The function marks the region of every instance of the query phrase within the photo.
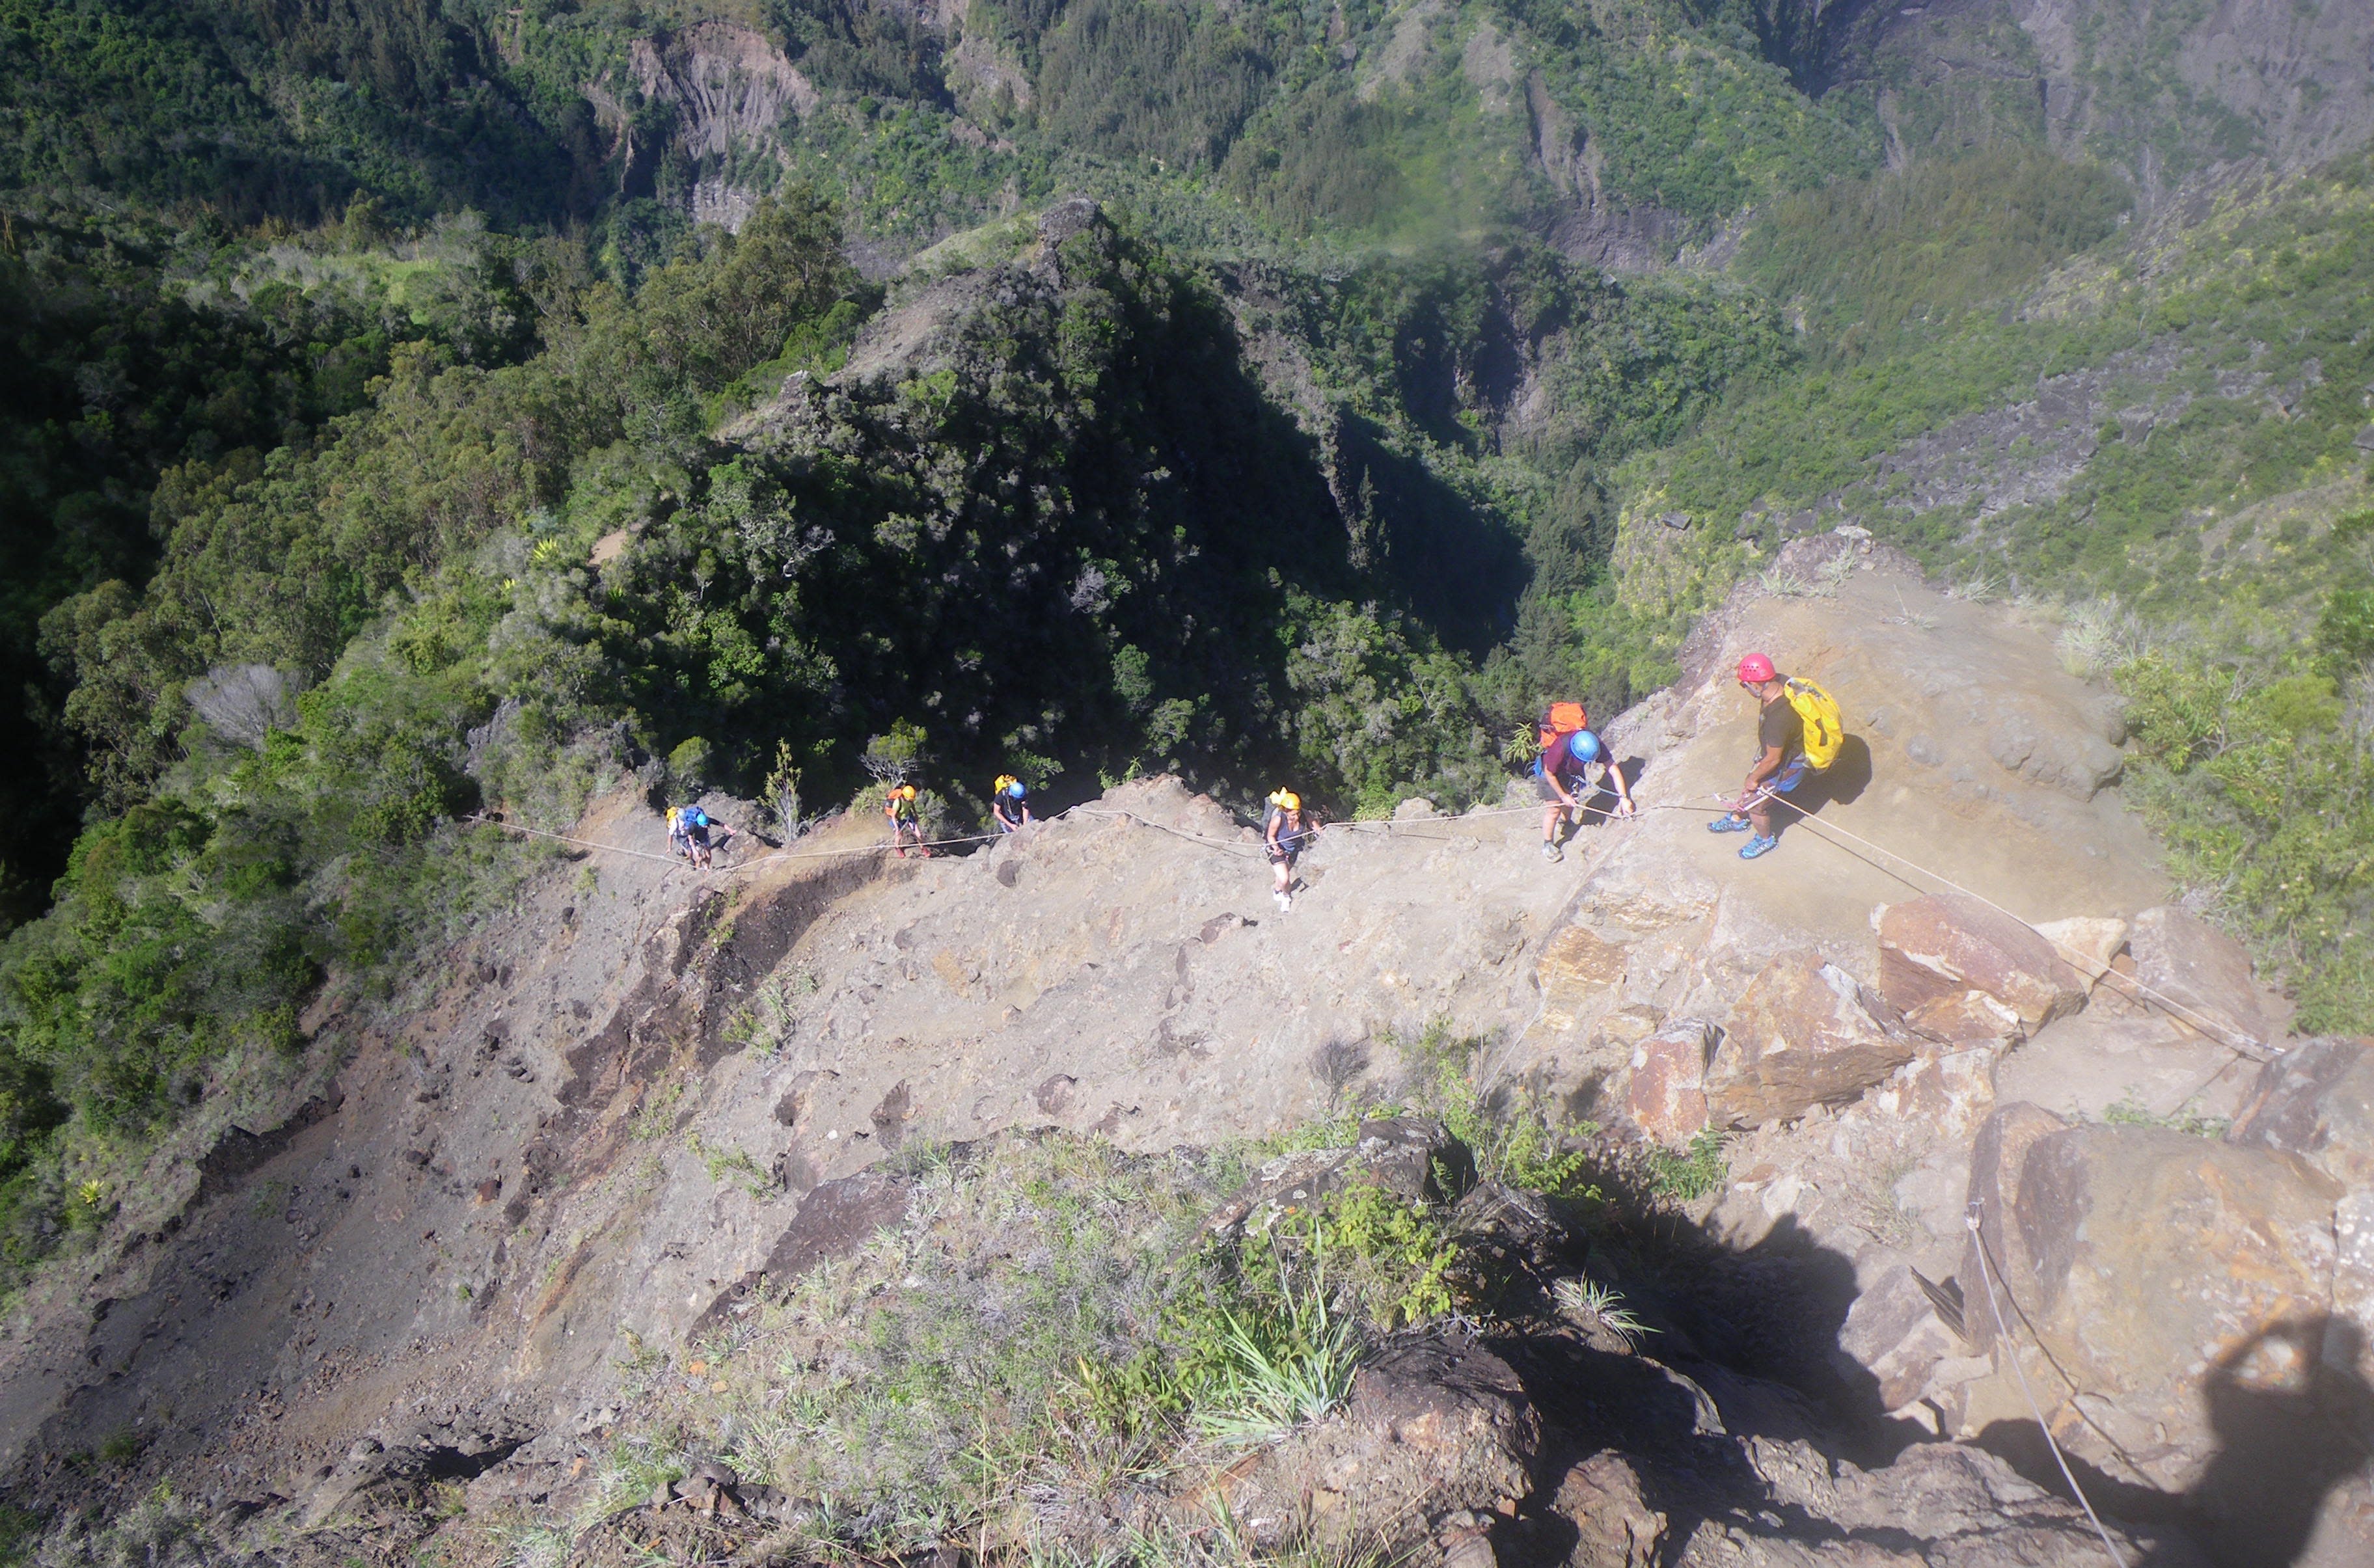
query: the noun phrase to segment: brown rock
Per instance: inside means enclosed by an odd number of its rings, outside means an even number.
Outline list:
[[[2012,1210],[2034,1281],[2021,1305],[2054,1359],[2088,1395],[2088,1422],[2069,1422],[2063,1434],[2093,1462],[2136,1465],[2169,1490],[2192,1485],[2221,1444],[2208,1405],[2206,1381],[2277,1391],[2308,1378],[2314,1348],[2299,1351],[2298,1324],[2327,1315],[2333,1299],[2334,1202],[2340,1185],[2294,1155],[2143,1127],[2079,1127],[2046,1134],[2027,1149]]]
[[[1855,1299],[1838,1335],[1839,1351],[1875,1379],[1880,1408],[1892,1412],[1916,1403],[1941,1361],[1961,1353],[1962,1339],[1938,1315],[1934,1303],[1907,1265],[1894,1267]]]
[[[1231,1233],[1264,1213],[1313,1207],[1330,1194],[1356,1185],[1380,1187],[1408,1201],[1448,1199],[1436,1182],[1439,1168],[1457,1173],[1472,1171],[1472,1155],[1439,1121],[1399,1117],[1371,1118],[1360,1124],[1354,1147],[1295,1152],[1263,1164],[1237,1193],[1205,1222],[1210,1234]]]
[[[1996,1069],[2002,1048],[2001,1041],[1979,1046],[1952,1048],[1927,1048],[1867,1094],[1862,1104],[1881,1114],[1923,1124],[1938,1134],[1957,1140],[1969,1136],[1996,1106]]]
[[[1608,942],[1579,924],[1558,931],[1545,945],[1535,971],[1544,1001],[1545,1022],[1558,1029],[1574,1028],[1580,1015],[1604,989],[1623,979],[1628,950],[1628,945]]]
[[[1976,898],[1947,893],[1880,907],[1875,914],[1880,947],[1880,990],[1889,1005],[1906,1012],[1966,990],[1981,991],[2010,1008],[2027,1031],[2084,1005],[2086,983],[2043,936],[2016,919]]]
[[[1923,1001],[1905,1013],[1905,1024],[1916,1034],[1943,1044],[1971,1047],[1993,1046],[1999,1048],[2019,1041],[2027,1034],[2022,1019],[2010,1007],[1981,991],[1968,989]]]
[[[2028,1102],[2004,1104],[1981,1124],[1973,1141],[1968,1193],[1968,1208],[1979,1216],[1990,1260],[1982,1271],[1976,1241],[1967,1243],[1957,1276],[1964,1301],[1964,1335],[1980,1354],[1992,1350],[1995,1336],[1995,1315],[1990,1308],[1983,1278],[1992,1276],[1998,1293],[1995,1304],[2006,1324],[2016,1322],[2013,1302],[2036,1299],[2035,1281],[2020,1231],[2010,1220],[2022,1166],[2030,1147],[2040,1138],[2069,1127],[2062,1117]]]
[[[1552,1507],[1578,1528],[1579,1537],[1567,1560],[1570,1568],[1652,1568],[1666,1561],[1668,1519],[1646,1501],[1639,1474],[1626,1456],[1610,1450],[1594,1455],[1571,1467],[1557,1484]]]
[[[2037,924],[2036,930],[2052,943],[2056,952],[2084,977],[2089,985],[2098,985],[2112,971],[2116,959],[2125,951],[2130,926],[2126,920],[2105,917],[2077,917]]]
[[[1626,1116],[1643,1135],[1672,1149],[1685,1147],[1707,1128],[1709,1117],[1704,1071],[1717,1037],[1714,1027],[1702,1020],[1686,1019],[1668,1024],[1636,1047],[1632,1057],[1626,1103]]]
[[[2299,1155],[2351,1188],[2374,1188],[2374,1037],[2321,1036],[2302,1042],[2262,1067],[2248,1100],[2229,1136],[2237,1144],[2282,1150]]]
[[[1848,1103],[1913,1058],[1918,1047],[1884,1002],[1848,975],[1811,952],[1797,952],[1775,958],[1754,980],[1734,1009],[1705,1080],[1710,1117],[1718,1125],[1750,1128],[1800,1117],[1814,1105]]]
[[[2336,1253],[2333,1286],[2334,1311],[2355,1333],[2356,1344],[2349,1344],[2347,1333],[2327,1333],[2326,1358],[2345,1367],[2353,1363],[2358,1377],[2374,1388],[2374,1189],[2352,1188],[2337,1201],[2334,1217]]]
[[[1280,1540],[1302,1529],[1324,1542],[1359,1536],[1407,1547],[1424,1537],[1426,1522],[1462,1508],[1486,1514],[1531,1494],[1531,1469],[1540,1445],[1540,1422],[1516,1374],[1506,1363],[1479,1347],[1414,1337],[1389,1341],[1357,1374],[1346,1410],[1306,1428],[1221,1473],[1193,1504],[1206,1514],[1226,1511],[1259,1540]]]
[[[2128,942],[2144,1000],[2167,1009],[2179,1022],[2230,1044],[2258,1046],[2265,1041],[2270,1032],[2251,976],[2251,959],[2239,942],[2179,907],[2163,906],[2143,911],[2134,919]]]

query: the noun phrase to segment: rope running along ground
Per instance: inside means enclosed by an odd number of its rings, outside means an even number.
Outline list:
[[[2078,1482],[2035,1397],[2003,1316],[1991,1266],[1991,1252],[1983,1234],[1979,1202],[1971,1202],[1964,1220],[1973,1237],[1982,1281],[1999,1336],[2007,1346],[2016,1378],[2040,1432],[2073,1494],[2085,1511],[2114,1568],[2128,1568],[2098,1515]]]
[[[1950,890],[1978,901],[2036,933],[2087,974],[2102,968],[2095,957],[2052,937],[2010,909],[1909,857],[1824,819],[1768,788],[1746,804],[1769,801],[1787,807],[1820,837],[1839,836],[1898,862]],[[2134,976],[2121,975],[2120,981],[2237,1054],[2262,1063],[2273,1054],[2267,1044],[2221,1021],[2206,1016]],[[1134,813],[1080,805],[1041,821],[1059,821],[1073,814],[1129,822],[1243,858],[1259,859],[1262,853],[1238,841],[1222,839],[1158,823]],[[682,857],[613,846],[484,817],[473,818],[509,831],[600,851],[674,863]],[[730,869],[740,872],[777,860],[833,859],[892,853],[897,847],[888,844],[813,851],[778,849]],[[1336,824],[1339,828],[1444,841],[1455,836],[1414,830],[1417,825],[1379,819]],[[1472,811],[1455,818],[1420,820],[1442,825],[1537,812],[1536,805]],[[907,848],[941,848],[992,841],[1003,835],[993,833],[937,839]],[[1720,814],[1733,810],[1685,803],[1647,803],[1635,809]],[[1578,807],[1576,814],[1616,818],[1620,813],[1594,806]]]

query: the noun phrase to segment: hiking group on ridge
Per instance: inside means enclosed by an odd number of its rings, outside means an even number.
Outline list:
[[[1809,777],[1817,778],[1837,759],[1844,740],[1839,705],[1818,683],[1780,673],[1769,654],[1750,651],[1737,663],[1736,682],[1758,702],[1756,755],[1737,796],[1706,826],[1711,834],[1751,833],[1738,857],[1754,860],[1776,848],[1780,831],[1772,811],[1776,798],[1804,815],[1808,809],[1791,799]],[[1542,808],[1542,856],[1552,864],[1563,860],[1563,843],[1590,813],[1627,820],[1639,812],[1627,773],[1604,738],[1591,727],[1584,704],[1564,700],[1551,702],[1535,726],[1535,755],[1528,771]],[[1281,788],[1267,795],[1262,830],[1263,853],[1273,872],[1273,896],[1281,914],[1291,910],[1299,858],[1315,842],[1322,825],[1296,790]],[[715,846],[733,831],[695,803],[667,810],[669,845],[697,870],[711,869]],[[889,848],[901,858],[935,853],[923,836],[917,786],[902,780],[887,786],[883,807],[890,828]],[[1012,835],[1038,821],[1027,786],[1017,775],[998,774],[989,793],[993,837]],[[1612,810],[1592,803],[1603,790],[1615,797]]]

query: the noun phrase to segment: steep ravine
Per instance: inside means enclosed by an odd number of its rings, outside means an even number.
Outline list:
[[[1609,726],[1648,812],[1580,832],[1561,864],[1545,864],[1528,794],[1454,818],[1411,802],[1390,821],[1331,827],[1290,914],[1275,910],[1250,830],[1168,778],[1129,782],[1061,820],[967,855],[900,861],[872,853],[874,822],[840,819],[774,856],[745,839],[705,878],[667,860],[658,817],[623,780],[505,915],[449,953],[428,1006],[364,1019],[334,1082],[260,1139],[228,1139],[182,1213],[18,1314],[0,1361],[0,1436],[13,1498],[44,1515],[173,1489],[214,1547],[283,1562],[409,1551],[431,1537],[449,1561],[500,1561],[480,1515],[572,1517],[588,1475],[651,1398],[630,1369],[676,1356],[906,1212],[902,1188],[865,1176],[927,1144],[989,1150],[1040,1128],[1149,1155],[1268,1135],[1390,1086],[1394,1047],[1435,1025],[1485,1039],[1480,1086],[1529,1090],[1628,1145],[1732,1127],[1728,1180],[1651,1232],[1571,1236],[1500,1211],[1477,1221],[1549,1278],[1586,1258],[1667,1331],[1644,1355],[1515,1327],[1386,1357],[1349,1411],[1228,1481],[1237,1498],[1356,1496],[1427,1450],[1393,1399],[1475,1415],[1431,1424],[1419,1539],[1538,1562],[2062,1563],[2094,1547],[2079,1515],[1958,1437],[2005,1452],[2040,1478],[2013,1353],[2152,1562],[2179,1563],[2252,1506],[2221,1455],[2211,1362],[2317,1312],[2339,1346],[2363,1316],[2330,1171],[2369,1126],[2316,1098],[2356,1071],[2345,1052],[2283,1089],[2284,1014],[2168,897],[2146,835],[2119,802],[2116,709],[2054,661],[2046,626],[2012,609],[1946,599],[1852,534],[1791,546],[1826,596],[1737,597],[1692,640],[1684,680]],[[1753,865],[1702,825],[1745,761],[1749,718],[1728,670],[1750,645],[1839,692],[1855,738],[1819,816]],[[2019,1212],[1995,1243],[2058,1365],[1955,1316],[1984,1301],[1969,1262],[1964,1203],[1983,1190]],[[2366,1481],[2334,1474],[2290,1515],[2304,1563],[2365,1561]],[[2180,1279],[2187,1258],[2227,1261],[2159,1344],[2112,1309],[2118,1279]],[[2250,1364],[2239,1387],[2298,1392],[2327,1420],[2316,1364]],[[1976,906],[1933,900],[1944,878],[2064,936],[2059,954]],[[2173,1020],[2140,986],[2233,1025],[2224,1040]],[[2022,1191],[2013,1146],[2062,1162]],[[2234,1138],[2202,1136],[2202,1117],[2243,1120]],[[2138,1374],[2161,1351],[2196,1361]]]

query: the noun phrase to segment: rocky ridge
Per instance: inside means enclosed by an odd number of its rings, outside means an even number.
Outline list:
[[[901,1150],[1060,1134],[1153,1154],[1273,1131],[1390,1088],[1394,1041],[1438,1029],[1486,1039],[1478,1080],[1600,1123],[1611,1155],[1727,1133],[1728,1177],[1679,1215],[1687,1246],[1573,1233],[1485,1187],[1472,1223],[1551,1287],[1584,1276],[1619,1288],[1663,1333],[1651,1353],[1544,1304],[1521,1332],[1407,1336],[1380,1346],[1346,1413],[1265,1453],[1227,1492],[1285,1534],[1378,1513],[1379,1497],[1445,1556],[1547,1562],[2051,1562],[2091,1550],[2080,1514],[2049,1493],[2020,1378],[2150,1562],[2362,1562],[2374,1507],[2357,1472],[2374,1273],[2358,1192],[2374,1163],[2374,1043],[2291,1040],[2238,948],[2168,900],[2145,837],[2117,803],[2118,717],[2015,611],[1944,598],[1869,541],[1840,533],[1793,547],[1830,596],[1739,596],[1692,641],[1684,680],[1607,727],[1649,812],[1582,828],[1561,867],[1542,864],[1529,801],[1445,817],[1424,802],[1324,835],[1290,914],[1273,909],[1252,830],[1169,779],[1143,780],[975,854],[902,861],[870,853],[871,822],[829,824],[777,858],[746,838],[705,881],[675,866],[635,791],[606,795],[574,835],[591,847],[525,888],[509,917],[453,951],[429,1006],[370,1021],[336,1081],[264,1136],[229,1138],[175,1219],[101,1268],[89,1291],[27,1304],[0,1362],[0,1424],[18,1494],[45,1506],[91,1481],[69,1458],[123,1433],[135,1456],[104,1483],[132,1496],[167,1478],[211,1503],[222,1537],[248,1543],[417,1539],[440,1486],[492,1505],[556,1508],[627,1418],[622,1369],[733,1326],[805,1271],[908,1221]],[[1745,761],[1746,720],[1727,668],[1752,643],[1842,695],[1854,740],[1814,814],[1752,868],[1702,825]],[[576,1546],[581,1561],[624,1561],[626,1530],[689,1554],[702,1531],[754,1540],[781,1500],[738,1476],[663,1497]],[[1357,1148],[1261,1177],[1304,1191],[1332,1170],[1422,1183],[1444,1146],[1382,1129]]]

